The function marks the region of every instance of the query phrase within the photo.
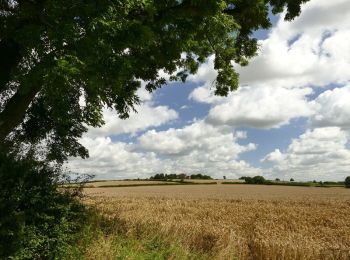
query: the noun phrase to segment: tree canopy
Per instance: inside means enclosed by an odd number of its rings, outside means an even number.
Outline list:
[[[102,107],[115,108],[121,118],[127,118],[129,113],[140,100],[136,93],[142,81],[146,82],[146,90],[152,91],[166,84],[166,79],[160,76],[159,71],[163,70],[171,76],[169,80],[180,80],[185,81],[187,76],[196,72],[199,66],[211,55],[215,54],[215,69],[219,72],[215,84],[215,94],[224,95],[238,87],[238,76],[233,67],[232,62],[244,65],[256,54],[258,47],[257,40],[251,36],[254,30],[271,27],[269,8],[274,13],[279,13],[286,9],[285,19],[290,20],[299,14],[301,4],[309,0],[144,0],[92,0],[88,1],[76,0],[0,0],[0,142],[3,147],[16,147],[26,145],[27,149],[40,146],[48,159],[62,162],[69,156],[88,156],[88,151],[77,141],[89,126],[97,127],[103,125]]]

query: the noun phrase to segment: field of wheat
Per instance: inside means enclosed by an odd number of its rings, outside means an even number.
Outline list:
[[[224,185],[206,186],[199,185],[190,187],[149,187],[119,188],[112,190],[91,194],[87,197],[86,203],[99,209],[106,218],[115,221],[117,228],[132,238],[159,237],[165,241],[180,244],[191,252],[200,252],[212,259],[342,259],[350,259],[350,190],[335,188],[272,187],[264,186],[236,185],[228,187]],[[91,259],[95,257],[93,252],[97,252],[97,248],[90,251]],[[108,237],[106,243],[108,249]],[[230,196],[229,189],[232,191]],[[159,190],[163,191],[162,195]]]

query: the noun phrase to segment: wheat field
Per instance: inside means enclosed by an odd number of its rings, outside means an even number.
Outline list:
[[[104,216],[117,222],[116,229],[122,230],[127,236],[135,238],[152,237],[156,236],[172,243],[179,243],[190,251],[203,253],[212,259],[350,259],[350,190],[338,188],[316,188],[240,185],[197,185],[192,186],[108,188],[98,190],[94,189],[85,191],[88,195],[85,202],[89,205],[98,208]],[[93,259],[95,250],[91,250]]]

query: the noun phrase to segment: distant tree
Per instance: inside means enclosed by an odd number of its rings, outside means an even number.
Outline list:
[[[226,176],[223,176],[223,179],[226,180]]]
[[[162,173],[158,174],[153,175],[155,176],[150,177],[150,179],[155,180],[161,180],[165,179],[165,175]]]
[[[290,182],[294,182],[294,179],[292,178],[291,177]]]
[[[244,179],[245,183],[249,184],[253,184],[253,178],[251,177],[244,177]]]
[[[276,178],[275,181],[278,182],[281,180],[278,178]]]
[[[207,175],[201,174],[192,174],[190,177],[190,179],[212,179],[212,177]]]
[[[262,176],[255,176],[253,177],[243,177],[239,178],[242,179],[246,182],[244,183],[251,184],[265,184],[267,182],[265,178]]]
[[[186,174],[184,173],[180,174],[178,176],[181,181],[182,181],[186,178]]]
[[[345,182],[345,186],[346,188],[350,188],[350,176],[348,176],[347,178],[346,176]]]
[[[262,176],[254,176],[252,179],[253,183],[256,184],[264,184],[266,181],[264,177]]]

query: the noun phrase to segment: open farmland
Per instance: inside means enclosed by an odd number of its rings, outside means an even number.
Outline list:
[[[187,179],[183,181],[179,179],[175,179],[173,180],[119,180],[105,180],[93,181],[86,183],[86,187],[90,188],[113,187],[124,187],[131,186],[129,187],[138,186],[148,186],[157,185],[190,184],[220,184],[226,181],[222,180],[211,180],[191,179]],[[244,183],[244,181],[242,180],[234,180],[234,182],[239,182]]]
[[[242,185],[219,185],[202,185],[104,188],[86,189],[87,198],[86,203],[98,208],[108,219],[114,221],[117,232],[122,232],[131,238],[147,238],[156,237],[171,244],[179,244],[190,253],[199,252],[204,258],[213,259],[350,259],[350,190],[342,188],[317,188],[274,186]],[[114,235],[103,237],[103,243],[99,242],[92,246],[87,256],[88,259],[98,259],[102,251],[106,252],[112,248]],[[169,255],[169,259],[182,259],[175,255]],[[112,252],[109,259],[113,259]]]
[[[87,187],[93,188],[104,187],[109,187],[107,188],[114,187],[133,186],[142,186],[153,185],[172,184],[177,184],[174,182],[175,183],[170,182],[158,181],[138,180],[113,180],[109,181],[97,181],[89,182],[87,185]]]

